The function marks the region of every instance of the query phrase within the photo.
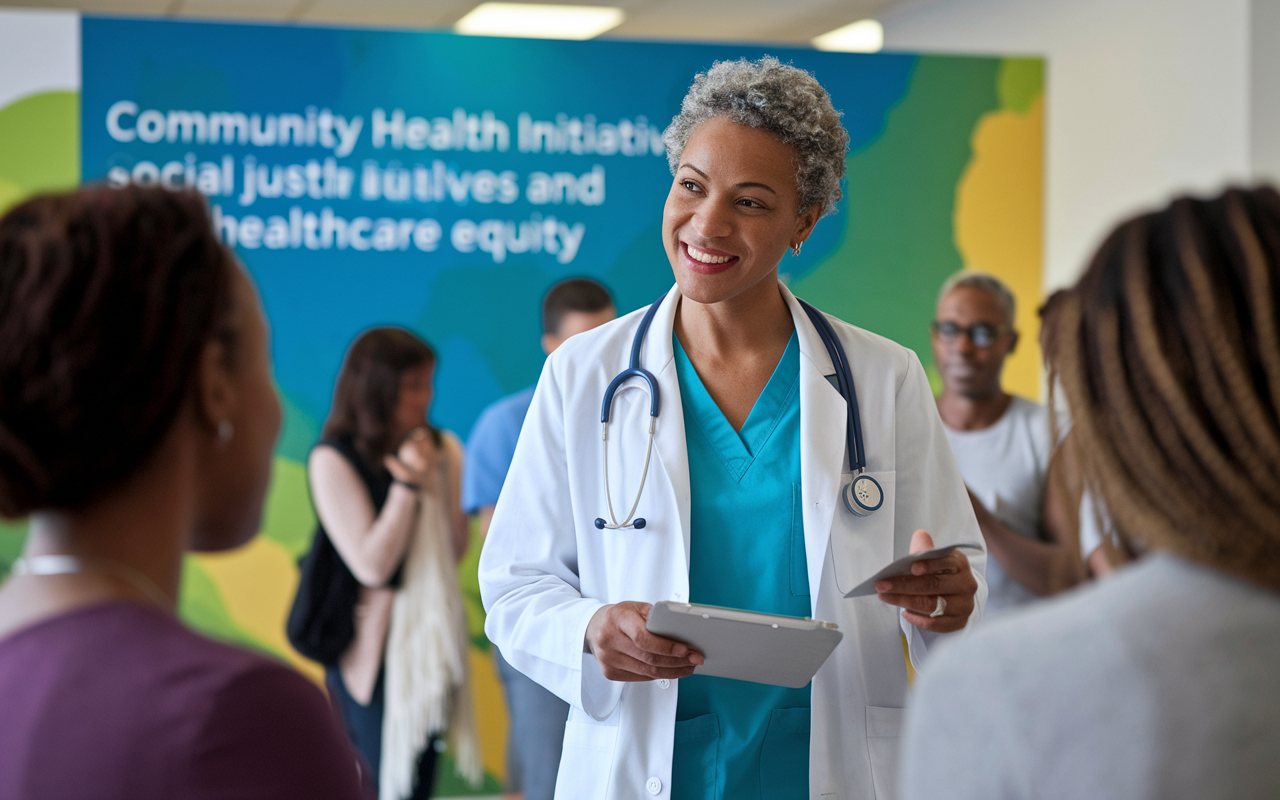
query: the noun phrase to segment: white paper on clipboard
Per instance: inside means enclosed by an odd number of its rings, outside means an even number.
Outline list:
[[[868,596],[877,594],[875,587],[876,582],[887,578],[907,575],[911,575],[911,566],[918,561],[936,559],[945,557],[955,550],[961,548],[981,551],[984,547],[975,543],[959,543],[906,556],[893,562],[845,594],[845,598]]]

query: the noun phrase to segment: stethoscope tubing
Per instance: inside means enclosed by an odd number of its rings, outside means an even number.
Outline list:
[[[647,370],[640,366],[640,353],[649,328],[656,313],[667,293],[665,291],[649,308],[644,315],[633,341],[628,367],[613,378],[605,392],[602,404],[601,417],[604,458],[604,483],[609,519],[597,518],[593,522],[597,529],[617,530],[632,527],[642,530],[646,525],[646,519],[634,517],[640,501],[650,466],[657,419],[660,411],[660,390],[656,378]],[[617,520],[609,489],[608,428],[613,400],[618,389],[631,378],[639,378],[647,384],[650,397],[650,419],[645,464],[634,501],[626,517],[620,524]]]
[[[604,483],[609,519],[598,518],[593,522],[597,529],[617,530],[632,527],[639,529],[647,525],[645,518],[635,518],[650,467],[657,420],[660,408],[660,392],[657,380],[652,373],[640,366],[640,354],[651,323],[667,293],[663,293],[648,309],[642,318],[633,340],[628,367],[614,377],[606,389],[601,408],[602,439],[604,454]],[[626,517],[620,524],[617,520],[609,488],[608,447],[608,428],[613,400],[619,388],[631,378],[640,378],[647,385],[650,396],[650,420],[644,468],[634,501]],[[847,355],[832,326],[822,313],[806,302],[797,298],[816,330],[833,363],[838,390],[846,402],[848,452],[851,471],[859,474],[865,471],[866,461],[857,396]]]
[[[830,323],[822,313],[806,302],[796,298],[810,319],[824,344],[833,363],[840,392],[846,400],[850,470],[858,474],[866,470],[866,459],[860,417],[860,411],[850,365],[845,351]]]
[[[615,394],[622,384],[633,377],[638,377],[645,381],[648,386],[650,394],[650,417],[656,420],[660,410],[660,392],[656,378],[647,370],[640,366],[640,352],[648,330],[661,302],[665,298],[665,294],[652,304],[643,317],[632,344],[629,365],[612,380],[606,389],[602,403],[601,422],[607,426],[611,413],[611,407]]]

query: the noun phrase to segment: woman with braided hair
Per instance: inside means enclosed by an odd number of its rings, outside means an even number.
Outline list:
[[[1108,581],[992,624],[934,659],[921,677],[909,725],[904,775],[907,798],[1280,798],[1280,462],[1280,194],[1263,189],[1229,191],[1210,200],[1180,198],[1164,209],[1126,222],[1113,232],[1054,317],[1055,363],[1072,415],[1086,483],[1106,504],[1120,536],[1149,554]]]

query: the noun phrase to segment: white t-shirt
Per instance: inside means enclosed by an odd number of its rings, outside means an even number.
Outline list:
[[[963,479],[972,492],[997,519],[1022,536],[1034,539],[1043,539],[1043,501],[1052,446],[1052,439],[1048,412],[1043,406],[1021,397],[1014,396],[1005,412],[995,424],[981,430],[963,431],[944,426]],[[993,556],[987,560],[986,575],[989,591],[985,613],[987,617],[1038,598],[1036,594],[1012,579]]]
[[[1079,513],[1079,536],[1081,557],[1086,561],[1095,550],[1103,545],[1104,540],[1110,540],[1113,544],[1117,543],[1114,527],[1102,500],[1086,487],[1082,492]]]
[[[1120,571],[1115,576],[1009,614],[930,656],[912,693],[903,758],[904,800],[1079,800],[1204,800],[1208,798],[1271,800],[1280,794],[1280,595],[1203,565],[1158,553]]]

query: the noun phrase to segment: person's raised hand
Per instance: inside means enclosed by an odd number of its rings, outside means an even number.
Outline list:
[[[877,582],[875,587],[880,600],[905,609],[905,618],[918,628],[933,632],[952,632],[964,627],[975,606],[975,596],[978,586],[967,558],[960,550],[954,550],[944,558],[920,561],[913,564],[911,575],[886,578]],[[918,529],[913,535],[910,548],[912,554],[933,549],[935,545],[929,533]],[[941,616],[930,616],[938,609],[938,597],[943,598],[945,607]]]
[[[647,617],[651,608],[651,604],[628,601],[602,607],[594,615],[588,625],[585,638],[587,647],[599,663],[605,678],[616,681],[648,681],[656,679],[678,679],[690,676],[695,667],[705,662],[703,656],[682,643],[650,633],[646,630]]]
[[[430,477],[438,462],[439,451],[428,431],[420,427],[409,434],[401,444],[395,456],[384,457],[384,463],[395,479],[427,489],[431,486]]]

